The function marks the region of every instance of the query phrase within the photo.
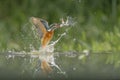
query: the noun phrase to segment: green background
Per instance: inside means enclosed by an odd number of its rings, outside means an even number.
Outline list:
[[[68,16],[73,18],[73,20],[76,24],[74,26],[64,27],[55,30],[55,33],[52,40],[53,41],[57,40],[61,34],[65,32],[66,33],[55,46],[55,52],[59,52],[64,54],[56,58],[56,62],[61,69],[63,69],[70,78],[80,76],[75,74],[77,74],[81,73],[81,77],[84,75],[85,78],[90,76],[91,75],[94,77],[95,73],[100,79],[105,77],[108,78],[112,77],[115,78],[119,78],[120,68],[119,70],[120,64],[120,10],[120,0],[0,0],[0,56],[0,79],[3,75],[6,79],[6,76],[15,78],[15,76],[20,79],[25,76],[31,75],[35,77],[40,77],[39,72],[35,74],[34,73],[37,66],[35,65],[39,65],[38,59],[32,59],[31,57],[27,56],[25,58],[17,56],[16,57],[8,54],[5,52],[11,51],[11,53],[23,52],[23,53],[28,51],[29,53],[33,48],[37,50],[41,47],[40,38],[36,36],[36,32],[31,29],[32,25],[29,21],[30,17],[38,17],[46,20],[50,23],[48,24],[56,23],[54,22],[60,23],[60,19],[62,18],[66,19]],[[74,55],[74,52],[77,52],[77,56],[72,58],[64,55]],[[89,55],[87,57],[84,53],[84,51],[88,51]],[[54,73],[60,77],[62,76],[58,74],[56,74],[56,70]],[[66,51],[69,54],[65,54]],[[31,63],[30,60],[34,60]],[[55,77],[57,76],[52,75]]]
[[[69,50],[73,50],[80,51],[85,49],[89,50],[98,51],[116,51],[120,50],[119,39],[120,41],[120,1],[118,0],[19,0],[1,0],[0,3],[0,50],[2,51],[14,49],[17,50],[24,50],[26,46],[28,48],[30,43],[37,48],[39,45],[40,47],[40,41],[31,39],[29,35],[31,34],[32,35],[28,29],[32,26],[29,22],[29,18],[33,16],[42,18],[46,20],[51,24],[55,22],[60,22],[60,18],[65,18],[68,16],[72,17],[76,23],[67,33],[67,35],[62,38],[60,42],[56,45],[56,49],[60,51]],[[63,33],[68,28],[66,27],[62,28],[55,31],[55,35],[54,36],[53,41],[57,39],[59,34]],[[22,34],[25,37],[21,37]],[[33,34],[32,39],[34,36]]]

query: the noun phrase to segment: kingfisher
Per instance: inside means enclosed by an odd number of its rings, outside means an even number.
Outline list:
[[[60,27],[60,24],[56,23],[53,24],[49,26],[47,21],[39,18],[34,17],[30,17],[32,18],[30,19],[32,23],[37,29],[41,39],[41,44],[42,48],[46,48],[47,44],[48,45],[54,34],[54,31],[55,29]]]
[[[69,26],[71,24],[71,20],[69,19],[71,19],[69,16],[65,22],[62,17],[61,22],[62,23],[55,23],[49,26],[47,21],[43,19],[35,17],[31,17],[30,20],[30,21],[36,28],[41,39],[41,45],[42,49],[45,49],[47,45],[48,45],[54,34],[54,30],[61,27],[65,26]],[[47,73],[52,71],[52,69],[49,64],[44,58],[41,62],[41,67],[44,72]],[[47,53],[46,54],[47,56]]]
[[[32,17],[31,16],[30,21],[36,28],[41,39],[41,45],[42,49],[45,49],[47,45],[48,45],[54,34],[54,30],[60,27],[60,24],[56,23],[53,24],[49,26],[47,21],[43,19],[34,17]],[[41,67],[44,72],[47,73],[52,71],[52,69],[49,64],[46,60],[42,60],[41,63]]]

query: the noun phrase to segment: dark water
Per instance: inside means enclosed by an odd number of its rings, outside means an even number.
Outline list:
[[[62,53],[55,53],[55,62],[60,68],[63,72],[62,74],[56,67],[52,67],[54,71],[48,74],[44,74],[40,68],[40,60],[37,58],[32,58],[28,55],[9,55],[7,55],[12,53],[1,53],[0,58],[0,80],[27,80],[25,79],[32,80],[67,80],[72,80],[79,79],[77,80],[83,79],[81,80],[85,79],[90,80],[90,79],[95,80],[106,80],[120,79],[120,67],[115,67],[114,64],[110,64],[106,62],[107,60],[108,55],[115,54],[113,53],[109,53],[111,54],[105,53],[91,53],[88,55],[87,53],[87,55],[83,53],[71,52],[66,52]]]

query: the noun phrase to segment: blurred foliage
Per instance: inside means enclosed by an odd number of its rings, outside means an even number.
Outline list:
[[[55,22],[60,22],[60,18],[65,18],[68,16],[72,17],[75,19],[76,25],[72,26],[67,33],[67,35],[62,38],[59,43],[55,46],[57,51],[64,51],[73,50],[80,51],[85,49],[89,50],[98,51],[116,51],[120,50],[119,40],[120,40],[120,12],[120,1],[118,0],[11,0],[1,0],[0,3],[0,50],[3,51],[14,49],[17,50],[29,50],[31,44],[32,45],[37,49],[40,45],[40,40],[35,38],[34,32],[31,29],[32,25],[29,22],[29,18],[33,16],[38,17],[45,19],[51,24]],[[57,35],[60,34],[64,32],[69,27],[63,27],[65,28],[58,29],[55,31],[55,35],[53,39],[54,42],[59,36]]]
[[[102,63],[111,64],[116,65],[114,66],[118,68],[120,65],[120,58],[119,60],[120,54],[119,55],[120,47],[120,41],[119,43],[120,37],[120,0],[0,0],[0,52],[5,52],[9,50],[20,51],[28,51],[34,48],[39,50],[40,44],[40,39],[37,37],[36,39],[36,33],[32,29],[32,25],[29,21],[29,18],[33,16],[42,18],[46,20],[51,24],[55,22],[60,22],[60,18],[65,18],[68,16],[72,17],[76,23],[74,26],[60,28],[55,31],[55,34],[52,40],[53,41],[57,40],[59,36],[59,34],[66,32],[66,35],[62,37],[62,38],[55,46],[55,50],[58,51],[62,52],[69,51],[75,51],[80,52],[85,50],[89,51],[98,52],[102,53],[98,55],[104,54],[104,52],[111,52],[110,54],[99,56],[92,56],[94,55],[93,53],[91,57],[92,61],[90,64],[93,65],[90,70],[98,69],[100,67],[93,67]],[[0,64],[4,66],[5,64],[5,69],[8,69],[7,66],[12,63],[12,69],[17,66],[20,66],[20,72],[24,67],[24,70],[35,67],[37,63],[36,64],[33,60],[32,67],[30,63],[30,65],[26,65],[27,61],[24,64],[24,59],[23,61],[18,58],[15,58],[19,60],[14,60],[7,62],[6,62],[5,58],[0,57]],[[71,65],[70,60],[76,65],[77,65],[78,69],[80,69],[77,71],[82,71],[83,69],[78,67],[80,67],[84,67],[85,66],[78,66],[80,64],[84,64],[85,61],[89,63],[89,58],[87,58],[82,62],[78,60],[74,61],[77,58],[73,58],[73,60],[69,59],[62,56],[59,61],[64,65],[66,69],[69,69],[68,66],[73,68],[73,63],[71,67]],[[94,63],[98,60],[98,64]],[[109,71],[113,72],[115,72],[110,69]],[[18,67],[14,70],[17,71]],[[88,59],[88,61],[85,60]],[[5,72],[4,69],[3,72]],[[89,67],[91,66],[86,66]],[[86,70],[85,73],[86,75]]]

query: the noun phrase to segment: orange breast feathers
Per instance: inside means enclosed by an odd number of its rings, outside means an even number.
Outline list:
[[[53,36],[54,32],[53,30],[51,31],[47,31],[43,36],[41,40],[42,47],[45,48],[48,43],[49,43]]]

